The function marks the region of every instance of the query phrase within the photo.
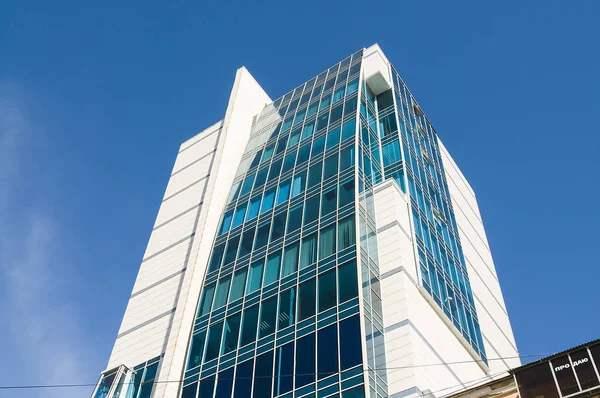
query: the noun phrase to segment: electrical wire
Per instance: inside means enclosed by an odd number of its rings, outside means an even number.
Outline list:
[[[18,385],[10,385],[0,386],[0,390],[36,389],[67,388],[75,388],[92,387],[97,385],[97,383],[83,383],[79,384],[62,384]],[[464,361],[443,362],[432,364],[411,365],[392,367],[388,367],[372,369],[364,369],[363,372],[367,372],[371,371],[375,372],[382,371],[439,366],[455,365],[462,364],[483,362],[483,360],[468,360]],[[496,374],[484,376],[480,378],[461,383],[455,386],[447,387],[443,389],[428,393],[415,397],[416,398],[455,388],[466,387],[465,385],[491,378],[492,378],[507,371],[503,371]],[[511,356],[507,357],[489,358],[487,361],[512,359],[534,357],[545,357],[553,354],[527,354],[525,355]],[[282,375],[277,377],[312,376],[335,374],[339,372],[327,373],[314,373],[298,374]],[[229,378],[232,380],[270,378],[275,378],[272,376],[257,376],[255,377],[237,377]],[[168,380],[164,381],[153,381],[154,384],[169,383],[181,383],[185,380]],[[131,382],[125,384],[133,384]],[[220,378],[223,380],[226,378]]]

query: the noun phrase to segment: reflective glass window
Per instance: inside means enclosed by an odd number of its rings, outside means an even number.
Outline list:
[[[284,252],[281,275],[284,277],[296,271],[298,266],[298,243],[294,243],[286,247]]]
[[[311,160],[316,158],[322,153],[324,149],[325,141],[326,138],[327,137],[323,136],[313,141],[313,143],[311,156]]]
[[[265,192],[261,208],[261,214],[264,213],[269,210],[272,209],[274,203],[275,195],[275,188],[272,188]]]
[[[294,197],[298,195],[304,191],[306,183],[306,173],[307,172],[303,171],[302,172],[297,174],[294,178],[292,184],[292,191],[291,196]]]
[[[354,201],[355,189],[354,179],[352,179],[341,183],[339,191],[339,207],[344,206]]]
[[[342,371],[358,365],[362,362],[362,357],[360,323],[359,315],[356,315],[339,322],[340,346],[340,366]]]
[[[247,176],[242,185],[240,196],[247,194],[251,189],[254,181],[255,175],[253,174],[248,176]]]
[[[259,338],[269,335],[275,332],[276,319],[277,307],[277,296],[261,302],[261,315],[259,327]]]
[[[355,244],[355,238],[356,240],[355,231],[355,224],[354,217],[350,217],[340,221],[338,228],[338,250],[342,250]]]
[[[253,226],[252,228],[248,230],[243,233],[238,255],[238,259],[250,253],[251,252],[254,239],[255,229]]]
[[[267,181],[271,181],[278,178],[280,174],[282,165],[282,159],[280,159],[273,162],[270,169]]]
[[[273,221],[271,233],[271,242],[282,237],[284,235],[287,212],[282,212],[284,213],[280,213],[273,218]]]
[[[315,314],[316,296],[316,280],[314,278],[299,285],[298,306],[298,321],[305,319],[314,315]]]
[[[330,156],[325,159],[324,166],[324,172],[323,179],[325,179],[332,176],[337,174],[338,172],[338,154],[337,152],[332,156]]]
[[[301,338],[296,341],[296,388],[315,382],[316,364],[316,358],[315,354],[316,348],[315,333],[312,333]]]
[[[209,328],[205,357],[205,361],[209,361],[216,358],[218,356],[220,349],[221,338],[223,326],[223,321],[212,325]]]
[[[240,347],[244,346],[255,341],[256,337],[258,321],[258,312],[260,306],[256,305],[251,307],[244,310],[243,315],[242,330],[241,334]]]
[[[324,216],[334,211],[337,207],[337,186],[328,190],[322,194],[321,211],[321,215]]]
[[[296,153],[297,153],[294,149],[294,151],[285,156],[283,165],[282,170],[282,174],[287,172],[288,171],[293,169],[296,159]]]
[[[292,390],[293,386],[294,355],[294,343],[291,342],[280,347],[276,348],[275,373],[275,395],[279,395],[284,394]]]
[[[244,293],[246,281],[246,273],[247,275],[246,268],[235,273],[231,284],[229,302],[232,302],[242,297]]]
[[[318,379],[322,379],[338,372],[338,349],[337,328],[337,324],[334,324],[322,329],[317,332],[317,353],[318,363],[317,367]]]
[[[288,200],[289,196],[291,180],[289,178],[287,181],[281,182],[278,188],[277,202],[276,204],[278,205]]]
[[[232,221],[233,211],[229,211],[224,215],[219,234],[222,234],[228,231],[230,227],[231,221]]]
[[[224,259],[224,264],[228,264],[234,261],[236,257],[237,252],[240,239],[240,235],[229,239],[227,246]]]
[[[315,233],[302,239],[301,253],[300,258],[300,268],[302,269],[316,262],[317,252],[317,234]]]
[[[206,329],[196,333],[192,336],[192,340],[189,352],[188,361],[185,369],[190,369],[200,365],[202,359],[204,347],[206,336]]]
[[[258,187],[265,183],[268,172],[268,167],[264,167],[258,171],[255,181],[255,187],[254,191],[256,192],[257,188]]]
[[[297,165],[300,165],[305,162],[309,159],[311,146],[309,142],[308,144],[301,147],[300,148],[298,154],[297,161]]]
[[[239,204],[237,208],[236,209],[235,214],[233,219],[232,228],[234,228],[240,225],[241,225],[244,220],[244,218],[246,210],[246,203],[242,204]]]
[[[215,375],[208,377],[200,380],[199,385],[198,394],[198,398],[212,398],[214,389],[215,381]]]
[[[271,223],[270,219],[268,222],[261,224],[258,228],[254,245],[254,249],[257,249],[263,247],[267,244],[268,240]]]
[[[263,267],[264,260],[260,260],[251,264],[249,270],[249,276],[247,286],[247,294],[251,293],[259,289],[260,289],[262,283]]]
[[[296,288],[292,288],[285,291],[280,294],[279,310],[278,321],[279,324],[278,329],[280,330],[292,325],[294,323],[295,315],[295,300],[296,296],[295,294]]]
[[[335,253],[336,245],[336,226],[334,225],[320,231],[320,235],[319,242],[319,259],[323,259]]]
[[[342,127],[342,140],[355,136],[356,132],[356,123],[354,118],[344,123]]]
[[[319,312],[326,310],[333,307],[337,304],[336,289],[336,276],[335,269],[331,270],[318,276],[318,291],[319,295],[318,302]]]
[[[254,385],[252,397],[255,398],[269,398],[272,396],[273,372],[273,351],[269,351],[256,358],[256,362],[254,380]]]
[[[211,308],[214,292],[215,288],[214,284],[204,288],[200,306],[199,313],[198,315],[200,316],[208,314]]]
[[[339,143],[340,139],[340,131],[341,133],[340,127],[338,127],[328,132],[327,136],[327,140],[326,149],[329,149],[335,146]]]
[[[288,233],[296,230],[301,227],[302,216],[302,212],[303,208],[301,204],[295,206],[290,209],[289,214],[287,226],[287,231]]]
[[[254,218],[258,215],[260,207],[261,200],[261,196],[258,196],[251,199],[246,216],[246,220],[250,220]]]
[[[353,260],[339,267],[339,276],[338,280],[339,286],[339,302],[342,303],[348,300],[358,297],[358,285],[356,261]]]
[[[266,286],[278,280],[279,276],[280,267],[281,259],[281,255],[278,251],[277,253],[271,254],[267,259],[263,285]]]
[[[233,398],[246,398],[251,397],[252,384],[253,366],[253,360],[249,360],[242,363],[239,363],[236,367],[236,378],[234,386],[234,391]]]
[[[219,245],[214,247],[211,257],[209,268],[209,273],[218,269],[222,261],[223,255],[224,253],[225,243]]]
[[[311,222],[316,220],[319,215],[319,202],[320,196],[316,195],[308,199],[305,204],[303,225],[306,225]]]
[[[317,163],[311,166],[308,172],[308,188],[310,188],[316,185],[322,181],[322,162]]]
[[[218,283],[216,292],[213,305],[213,309],[219,308],[227,303],[227,297],[228,297],[231,278],[229,277],[222,278]]]
[[[241,312],[238,313],[227,318],[225,321],[223,337],[222,351],[221,354],[226,354],[236,349],[238,340],[239,330],[241,319]]]
[[[217,385],[215,398],[231,398],[232,389],[233,385],[234,373],[234,368],[232,367],[219,373],[217,379]]]

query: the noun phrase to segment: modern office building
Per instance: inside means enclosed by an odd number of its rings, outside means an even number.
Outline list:
[[[474,193],[403,81],[376,44],[348,57],[273,102],[245,68],[238,69],[224,119],[181,145],[110,359],[92,397],[174,398],[217,397],[412,397],[448,395],[476,381],[490,380],[519,363],[517,348]]]

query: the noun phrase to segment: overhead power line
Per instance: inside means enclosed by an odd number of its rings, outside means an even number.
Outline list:
[[[79,384],[66,384],[10,385],[0,386],[0,390],[36,389],[80,388],[96,386],[97,383],[81,383]],[[483,362],[485,360],[474,360],[470,360],[447,362],[443,362],[430,364],[412,365],[367,369],[362,372],[375,371],[383,371],[440,366],[454,365]],[[484,376],[478,379],[472,380],[450,387],[418,396],[419,397],[447,390],[464,386],[480,380],[484,380],[506,372],[507,371],[503,371],[496,374]],[[513,359],[533,357],[545,357],[553,354],[530,354],[514,356],[492,358],[486,359],[489,361]],[[313,376],[328,374],[334,374],[339,372],[329,373],[313,373],[295,374],[281,375],[277,377]],[[273,378],[276,376],[258,376],[256,377],[234,377],[228,379],[235,380],[269,378]],[[180,383],[185,380],[168,380],[164,381],[153,381],[154,384],[169,383]]]

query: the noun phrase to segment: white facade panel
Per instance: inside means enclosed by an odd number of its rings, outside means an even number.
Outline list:
[[[189,167],[200,159],[208,157],[216,149],[217,139],[219,135],[218,131],[203,133],[204,136],[202,140],[184,150],[179,152],[173,170],[172,175],[180,172],[187,167]]]
[[[144,258],[145,259],[170,246],[190,236],[194,231],[194,226],[197,216],[196,212],[187,212],[176,219],[161,226],[153,231],[150,237]]]
[[[511,358],[504,360],[495,360],[488,363],[493,374],[520,365],[516,344],[489,246],[474,192],[441,142],[440,149],[447,178],[455,215],[477,311],[486,351],[488,358]]]
[[[143,262],[141,266],[133,288],[133,295],[145,289],[177,272],[181,271],[185,265],[185,261],[189,248],[191,237],[170,248]]]

